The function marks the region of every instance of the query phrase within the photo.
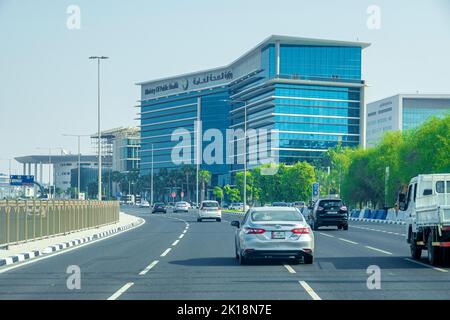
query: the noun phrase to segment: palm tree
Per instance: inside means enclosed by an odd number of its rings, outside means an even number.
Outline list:
[[[190,203],[191,199],[191,195],[190,190],[191,190],[189,182],[189,177],[191,177],[194,173],[194,167],[191,165],[183,165],[181,168],[181,170],[184,175],[186,179],[186,184],[187,198]]]
[[[200,170],[199,173],[199,180],[202,185],[201,196],[201,201],[205,200],[204,199],[206,187],[206,184],[210,182],[211,178],[211,173],[207,170]]]

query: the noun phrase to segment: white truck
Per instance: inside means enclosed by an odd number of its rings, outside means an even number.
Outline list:
[[[398,202],[400,210],[405,212],[406,232],[407,242],[410,246],[412,259],[420,259],[422,250],[427,250],[429,263],[433,265],[439,264],[450,258],[450,173],[443,174],[429,174],[419,175],[411,180],[407,189],[399,193]]]

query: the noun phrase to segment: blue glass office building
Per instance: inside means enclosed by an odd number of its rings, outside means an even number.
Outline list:
[[[200,140],[194,138],[194,121],[201,120],[203,132],[211,128],[219,129],[225,138],[227,129],[243,129],[246,117],[247,129],[266,129],[277,134],[276,148],[270,143],[272,149],[276,149],[277,161],[289,164],[304,160],[313,161],[329,148],[341,143],[345,146],[356,146],[365,142],[364,82],[361,78],[361,62],[362,50],[367,47],[367,43],[311,39],[282,36],[271,36],[235,61],[224,67],[141,83],[141,110],[140,114],[141,128],[141,174],[148,174],[152,163],[155,170],[178,167],[171,159],[171,151],[178,145],[178,141],[173,141],[173,131],[182,127],[192,134],[192,163],[194,163],[195,143]],[[204,164],[200,165],[212,172],[218,183],[222,184],[229,181],[231,172],[242,170],[243,164],[227,164]]]

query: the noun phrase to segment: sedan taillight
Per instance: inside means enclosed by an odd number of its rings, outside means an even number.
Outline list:
[[[294,228],[296,229],[292,229],[291,232],[295,234],[309,234],[310,232],[309,233],[309,228]]]
[[[246,234],[262,234],[266,232],[266,230],[261,228],[248,228],[248,227],[244,229]]]

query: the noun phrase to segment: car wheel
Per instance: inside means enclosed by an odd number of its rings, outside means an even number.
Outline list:
[[[348,229],[348,225],[344,225],[343,227],[344,228],[342,229],[347,231]]]
[[[410,247],[411,253],[411,257],[416,260],[420,260],[422,252],[422,248],[413,243],[411,243]]]
[[[313,256],[311,255],[306,255],[308,256],[304,256],[303,259],[304,264],[312,264],[313,262]]]
[[[343,226],[338,226],[338,230],[342,230]]]
[[[312,229],[315,231],[319,230],[318,229],[317,223],[314,221],[313,220],[313,225]]]
[[[221,218],[217,218],[216,220],[217,222],[221,222]]]
[[[240,253],[239,256],[239,264],[242,265],[246,265],[248,263],[248,259],[242,256],[242,253]]]

